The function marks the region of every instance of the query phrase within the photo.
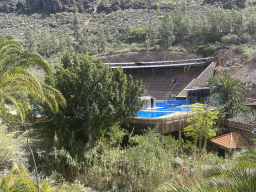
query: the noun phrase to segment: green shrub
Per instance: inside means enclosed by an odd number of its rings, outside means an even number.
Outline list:
[[[203,57],[207,57],[215,54],[216,52],[219,48],[219,46],[217,45],[207,45],[209,46],[204,45],[200,45],[196,51],[196,52],[198,55],[202,55]]]
[[[18,132],[9,132],[7,131],[7,127],[1,123],[0,128],[0,166],[3,166],[7,163],[9,163],[18,162],[25,154],[23,148],[26,144],[25,145],[25,140],[20,136],[19,136]]]
[[[93,149],[90,153],[87,153],[87,168],[84,176],[79,178],[86,184],[95,189],[100,191],[112,189],[118,189],[126,191],[151,191],[155,189],[168,178],[172,177],[175,171],[172,167],[171,161],[173,154],[165,148],[163,140],[160,135],[153,130],[151,130],[143,136],[137,136],[131,137],[129,146],[125,149],[117,147],[108,148],[106,143],[100,143],[98,147]]]
[[[246,45],[240,45],[236,46],[236,48],[234,50],[235,53],[238,54],[247,54],[251,53],[251,49],[247,47],[249,46]]]
[[[249,43],[251,40],[251,36],[247,33],[243,33],[240,37],[240,43],[245,44]]]
[[[232,44],[237,44],[239,41],[239,37],[237,35],[233,34],[229,34],[225,36],[224,35],[221,39],[221,42],[225,44],[225,45]]]
[[[209,32],[211,33],[207,33],[204,38],[204,41],[210,43],[220,42],[222,37],[224,34],[220,32]]]

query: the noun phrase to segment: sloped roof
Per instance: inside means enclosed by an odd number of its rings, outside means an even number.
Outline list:
[[[212,142],[213,142],[219,145],[229,149],[234,149],[246,147],[250,147],[249,143],[244,139],[240,133],[234,132],[232,132],[227,134],[219,136],[213,139]]]

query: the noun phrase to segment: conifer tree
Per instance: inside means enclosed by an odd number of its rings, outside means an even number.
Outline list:
[[[173,16],[172,14],[173,26],[174,24],[173,31],[177,41],[178,40],[179,40],[184,36],[190,33],[191,26],[190,23],[189,17],[188,17],[186,9],[187,9],[185,5],[180,9],[177,9],[175,10]]]
[[[31,29],[30,28],[26,31],[25,36],[25,46],[29,51],[34,52],[35,52],[37,47],[36,42],[35,36],[33,34]]]
[[[57,53],[59,48],[59,45],[57,37],[55,33],[53,33],[51,37],[51,41],[50,50],[51,53]]]
[[[97,41],[96,41],[98,52],[101,53],[105,51],[107,44],[107,42],[105,38],[105,35],[103,30],[100,30],[97,35]]]
[[[256,28],[256,17],[255,13],[251,13],[253,14],[250,14],[249,20],[247,25],[247,29],[248,33],[252,35],[255,34]]]
[[[154,25],[153,24],[151,20],[150,20],[149,24],[147,28],[147,33],[149,40],[150,46],[153,46],[157,44],[158,42],[158,31],[156,26]]]
[[[67,47],[67,43],[65,39],[64,31],[62,30],[61,29],[59,36],[58,35],[59,39],[58,37],[59,41],[59,46],[60,52],[62,52],[68,49]]]
[[[236,33],[240,33],[244,31],[244,25],[243,27],[244,23],[244,18],[242,14],[236,11],[233,13],[233,31]]]
[[[49,29],[50,28],[44,28],[41,32],[40,30],[39,37],[39,42],[40,40],[39,47],[39,52],[40,54],[49,56],[50,52],[51,40],[51,35]]]
[[[141,86],[141,82],[134,82],[130,76],[129,80],[121,69],[117,69],[113,70],[108,66],[104,64],[99,60],[94,64],[88,56],[81,54],[70,56],[68,52],[66,52],[62,59],[63,68],[62,68],[55,73],[55,85],[63,94],[67,101],[67,106],[60,109],[61,111],[56,115],[56,119],[45,126],[45,128],[51,133],[57,131],[60,142],[65,143],[65,146],[69,145],[67,141],[65,141],[66,136],[73,132],[75,136],[76,141],[80,140],[84,142],[87,142],[91,135],[93,139],[99,138],[104,131],[107,130],[116,123],[125,123],[130,122],[131,118],[135,115],[140,108],[142,103],[139,98],[143,91]],[[45,109],[45,112],[49,118],[53,117],[51,112]]]
[[[79,43],[77,49],[78,52],[81,53],[88,55],[90,47],[90,43],[88,35],[85,33],[84,34],[80,34],[79,37]]]
[[[80,38],[79,37],[79,34],[81,27],[77,16],[76,15],[73,21],[73,29],[74,33],[73,34],[76,39]]]
[[[72,51],[73,51],[73,46],[74,42],[70,34],[70,30],[65,26],[63,30],[64,36],[64,37],[63,41],[66,41],[67,48],[66,46],[67,50]]]
[[[162,22],[158,30],[159,30],[159,37],[161,45],[165,48],[169,48],[171,46],[175,39],[174,33],[173,32],[174,28],[172,19],[171,19],[170,15],[166,14],[163,18]]]

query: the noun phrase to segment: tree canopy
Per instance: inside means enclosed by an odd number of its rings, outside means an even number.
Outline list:
[[[204,137],[205,144],[204,142],[204,149],[206,148],[207,140],[213,138],[215,135],[216,137],[216,129],[213,129],[212,127],[215,122],[214,120],[218,119],[218,111],[205,110],[202,108],[193,108],[189,111],[192,113],[196,113],[197,114],[186,121],[189,123],[190,123],[190,125],[184,128],[185,136],[193,138],[195,143],[197,143],[199,138],[199,149],[201,149],[202,145],[202,141]]]
[[[67,139],[74,141],[80,140],[85,141],[91,137],[93,140],[100,137],[104,132],[109,130],[109,128],[117,123],[127,123],[135,116],[137,112],[142,106],[142,102],[139,98],[143,92],[142,83],[138,81],[134,82],[131,76],[127,77],[121,68],[115,69],[113,70],[99,60],[94,64],[88,56],[81,54],[71,56],[67,51],[60,61],[62,61],[63,67],[54,74],[55,87],[62,92],[67,101],[67,105],[61,108],[59,113],[55,116],[55,120],[50,123],[47,126],[54,137],[55,131],[60,139]],[[47,113],[47,116],[51,117],[51,113]]]
[[[231,77],[228,71],[226,71],[216,76],[212,77],[210,77],[206,82],[208,83],[211,93],[212,97],[213,96],[218,99],[219,104],[223,106],[223,110],[226,114],[227,113],[226,117],[231,117],[239,113],[243,113],[247,112],[246,101],[244,97],[246,94],[245,88],[244,86],[239,79],[235,79]]]

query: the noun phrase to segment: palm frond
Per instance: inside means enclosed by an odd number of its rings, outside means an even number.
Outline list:
[[[23,104],[19,102],[18,99],[14,98],[13,96],[5,95],[6,99],[13,103],[17,110],[22,122],[24,122],[25,118],[25,110],[22,105]]]

